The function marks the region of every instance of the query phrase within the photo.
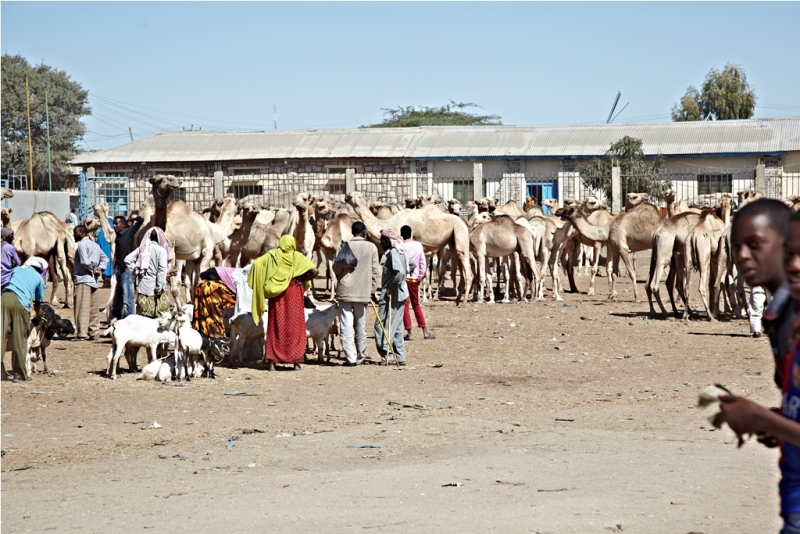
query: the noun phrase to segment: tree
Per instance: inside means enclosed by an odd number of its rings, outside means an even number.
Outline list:
[[[728,63],[722,71],[712,68],[706,76],[701,93],[693,86],[689,87],[679,103],[674,104],[672,111],[672,121],[694,121],[708,119],[719,120],[746,119],[753,118],[756,100],[754,89],[748,84],[744,70],[740,66]]]
[[[439,107],[415,106],[391,108],[382,108],[385,117],[382,122],[363,127],[374,128],[405,127],[436,126],[450,125],[455,126],[490,125],[501,125],[501,117],[497,115],[478,115],[462,111],[467,108],[481,108],[473,103],[457,103],[451,100],[448,104]]]
[[[580,175],[583,180],[590,188],[603,191],[608,199],[612,199],[611,182],[612,167],[620,167],[622,195],[633,192],[638,193],[647,193],[653,198],[662,199],[670,184],[661,179],[661,169],[664,163],[664,158],[659,153],[654,159],[652,163],[646,161],[642,146],[642,140],[626,136],[611,145],[602,158],[596,158],[584,163],[579,166]]]
[[[47,84],[52,175],[54,181],[67,174],[68,163],[78,152],[77,144],[82,138],[87,129],[80,119],[92,112],[88,104],[88,92],[65,72],[46,65],[32,66],[20,55],[2,54],[2,107],[0,113],[0,126],[2,130],[2,155],[1,162],[2,174],[5,179],[8,169],[13,169],[19,174],[29,175],[28,127],[25,88],[25,78],[28,77],[31,121],[31,137],[33,156],[34,185],[36,189],[46,189],[48,182],[47,151],[47,123],[45,109],[45,80]]]

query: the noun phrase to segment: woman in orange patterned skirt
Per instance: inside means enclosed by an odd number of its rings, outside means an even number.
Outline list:
[[[293,363],[295,369],[299,369],[305,354],[306,340],[304,305],[304,294],[312,279],[319,273],[306,256],[296,251],[296,245],[293,236],[286,235],[280,238],[280,247],[270,251],[254,261],[248,279],[248,284],[253,290],[252,315],[257,325],[265,309],[265,299],[269,299],[265,356],[270,371],[275,370],[275,363]]]
[[[236,287],[231,278],[231,273],[236,270],[232,268],[211,268],[201,273],[198,283],[194,290],[192,328],[210,338],[222,338],[227,337],[224,319],[225,312],[234,310],[236,299]]]

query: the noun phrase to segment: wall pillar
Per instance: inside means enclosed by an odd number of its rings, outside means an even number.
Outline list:
[[[410,182],[410,194],[411,198],[418,198],[418,189],[417,182],[418,178],[416,166],[416,161],[411,160],[409,166],[409,170],[411,175]]]
[[[612,201],[612,214],[616,215],[621,212],[622,204],[622,196],[621,179],[620,168],[615,165],[612,169],[611,183]]]
[[[214,198],[224,197],[225,195],[223,180],[223,171],[214,171],[214,182],[213,187],[214,193]]]
[[[346,194],[355,192],[355,169],[347,168],[345,175],[345,190]]]
[[[766,194],[766,179],[765,164],[760,164],[756,166],[755,183],[755,190],[763,194]]]
[[[478,200],[483,197],[483,170],[481,162],[474,162],[473,167],[473,200]]]

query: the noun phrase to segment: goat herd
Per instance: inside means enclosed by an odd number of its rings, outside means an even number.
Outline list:
[[[304,193],[295,196],[290,209],[264,207],[256,197],[215,199],[204,215],[192,210],[185,202],[169,198],[180,183],[173,175],[152,177],[152,199],[140,207],[139,214],[145,220],[134,242],[152,226],[163,228],[176,256],[168,276],[174,311],[152,320],[135,314],[115,323],[105,332],[112,337],[106,376],[115,379],[120,358],[124,351],[130,369],[135,369],[138,348],[147,347],[149,362],[139,378],[163,380],[214,375],[213,364],[229,356],[232,362],[250,349],[263,359],[264,321],[256,325],[247,313],[230,322],[230,338],[210,339],[191,328],[191,298],[201,272],[211,266],[241,267],[277,246],[281,235],[294,235],[298,251],[327,266],[325,292],[332,301],[337,283],[330,265],[342,242],[352,238],[351,225],[358,219],[365,224],[369,239],[378,244],[381,229],[411,226],[416,240],[421,242],[432,267],[421,287],[423,301],[438,297],[445,286],[448,268],[458,304],[471,296],[476,300],[494,302],[495,284],[505,303],[513,297],[525,302],[545,298],[544,275],[548,268],[552,279],[551,298],[563,300],[559,271],[565,269],[571,292],[577,292],[574,269],[592,271],[588,294],[593,295],[603,245],[606,249],[606,265],[611,299],[617,298],[616,283],[623,262],[633,285],[634,300],[638,300],[635,253],[652,249],[646,291],[652,313],[668,314],[661,297],[661,282],[664,274],[673,313],[689,319],[688,290],[694,271],[698,272],[700,293],[709,321],[720,315],[719,299],[723,299],[725,310],[740,318],[747,309],[743,284],[731,259],[729,229],[733,209],[762,196],[757,191],[740,191],[736,199],[726,194],[716,195],[714,207],[700,208],[677,202],[673,191],[666,192],[666,218],[644,193],[628,193],[623,211],[613,216],[604,202],[591,198],[579,201],[546,199],[541,203],[553,213],[549,216],[530,196],[523,211],[513,200],[499,206],[499,200],[488,197],[462,205],[455,199],[447,201],[427,194],[405,201],[405,206],[368,201],[362,192],[347,193],[344,203],[327,196]],[[60,279],[65,283],[67,308],[72,299],[75,246],[70,227],[48,211],[37,213],[27,220],[11,222],[11,210],[3,208],[2,222],[14,230],[13,244],[23,261],[34,254],[49,259],[53,283],[49,301],[54,304]],[[71,323],[57,316],[50,306],[43,306],[41,315],[33,319],[29,345],[30,370],[40,358],[47,372],[45,349],[54,336],[64,337],[74,332]],[[331,345],[327,339],[336,329],[337,304],[306,310],[307,334],[317,344],[319,359]],[[113,248],[115,237],[106,205],[95,205],[94,216],[83,221],[89,231],[101,230]],[[676,306],[675,288],[683,304],[682,314]]]

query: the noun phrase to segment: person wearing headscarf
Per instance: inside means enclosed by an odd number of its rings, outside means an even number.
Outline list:
[[[74,230],[74,236],[77,243],[74,265],[74,304],[77,339],[97,339],[99,335],[99,308],[97,300],[97,294],[98,286],[97,277],[101,275],[109,263],[108,257],[104,254],[99,245],[90,238],[85,225],[77,225]]]
[[[232,277],[233,273],[240,269],[220,267],[212,267],[200,273],[200,279],[194,290],[192,327],[210,338],[219,338],[226,337],[226,329],[225,318],[230,319],[233,315],[236,299],[237,286]]]
[[[12,366],[14,374],[13,382],[32,380],[28,372],[26,361],[27,351],[27,340],[30,333],[30,323],[31,319],[30,308],[33,300],[34,310],[38,316],[41,301],[44,299],[45,285],[42,275],[47,268],[47,262],[43,259],[35,256],[28,259],[22,266],[14,268],[9,282],[2,292],[2,308],[3,326],[0,355],[5,355],[7,338],[11,340],[12,348]],[[3,362],[2,367],[2,375],[5,380],[8,374]]]
[[[293,363],[296,370],[300,368],[300,361],[304,358],[306,343],[306,336],[304,306],[304,295],[318,271],[306,256],[296,251],[295,239],[289,235],[284,235],[279,241],[279,248],[271,250],[254,261],[248,277],[248,284],[253,290],[251,311],[254,323],[258,324],[266,308],[266,299],[270,300],[267,324],[265,356],[269,370],[275,370],[275,363]]]
[[[22,263],[15,248],[12,243],[13,241],[14,233],[12,229],[8,227],[3,227],[0,231],[0,236],[2,239],[2,246],[0,266],[2,271],[1,275],[0,286],[4,289],[8,284],[11,278],[13,268],[21,265]]]
[[[162,236],[166,245],[166,239],[160,229],[155,227],[148,230],[139,247],[126,256],[124,260],[127,269],[134,273],[138,294],[136,301],[136,313],[150,318],[157,318],[163,312],[169,311],[169,300],[165,291],[167,274],[171,253],[160,244]]]
[[[387,363],[387,356],[390,352],[386,337],[390,339],[399,365],[405,366],[406,354],[403,336],[403,319],[405,302],[409,295],[406,279],[407,274],[412,270],[405,252],[402,240],[393,229],[384,229],[381,233],[380,243],[385,251],[381,285],[381,292],[378,301],[378,315],[374,327],[377,350],[383,363]],[[386,335],[381,327],[382,322]]]

